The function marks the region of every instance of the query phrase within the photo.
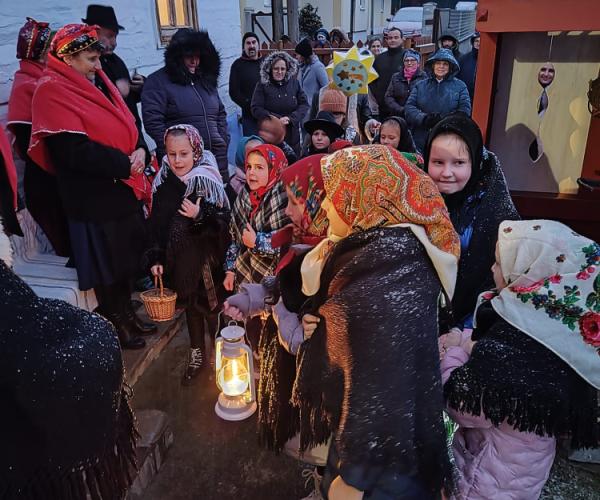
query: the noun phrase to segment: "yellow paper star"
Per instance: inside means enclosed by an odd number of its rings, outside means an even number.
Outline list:
[[[378,73],[373,69],[374,55],[363,55],[359,54],[357,46],[354,46],[346,52],[334,51],[332,61],[326,68],[329,77],[331,81],[330,87],[340,90],[348,96],[356,93],[363,94],[368,94],[368,84],[378,78]]]

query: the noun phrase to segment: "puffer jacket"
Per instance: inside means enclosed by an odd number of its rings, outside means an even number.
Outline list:
[[[299,156],[300,152],[300,125],[304,117],[308,113],[309,107],[306,95],[301,88],[299,80],[297,79],[298,67],[297,61],[284,52],[275,52],[264,58],[260,72],[261,80],[256,86],[252,100],[252,114],[257,121],[272,115],[279,117],[287,117],[291,120],[287,127],[285,140]],[[283,82],[274,82],[271,77],[271,68],[275,61],[281,58],[286,61],[288,69]]]
[[[491,499],[534,500],[538,499],[550,472],[555,456],[556,441],[554,437],[542,437],[533,433],[521,432],[505,422],[496,427],[482,415],[477,416],[466,413],[461,413],[447,406],[448,415],[460,426],[454,437],[453,450],[456,465],[460,473],[459,482],[460,500],[487,500]],[[470,355],[460,346],[449,347],[441,363],[442,381],[444,385],[454,370],[468,361]],[[465,341],[470,337],[470,330],[462,333]]]
[[[471,103],[467,87],[464,82],[455,77],[459,70],[459,65],[449,49],[439,49],[426,63],[426,69],[428,73],[428,78],[417,83],[410,93],[405,106],[405,117],[412,131],[416,146],[421,152],[424,147],[429,129],[424,123],[428,114],[437,113],[443,117],[455,111],[459,111],[471,115]],[[443,80],[438,81],[433,73],[433,65],[434,61],[447,61],[450,65],[450,71]]]
[[[418,69],[409,82],[404,75],[403,69],[393,75],[389,85],[385,94],[385,103],[387,108],[391,115],[404,118],[405,109],[405,105],[410,93],[417,83],[427,78],[426,72]]]
[[[165,130],[172,125],[185,123],[190,124],[198,129],[203,139],[205,147],[215,155],[224,183],[229,179],[228,171],[227,152],[229,137],[227,130],[226,113],[217,88],[221,65],[220,57],[206,32],[186,28],[177,30],[165,52],[165,66],[149,76],[144,85],[142,95],[142,113],[145,130],[157,144],[157,156],[160,160],[165,154],[163,139]],[[188,72],[183,62],[183,55],[190,52],[198,53],[200,57],[200,65],[195,75]]]

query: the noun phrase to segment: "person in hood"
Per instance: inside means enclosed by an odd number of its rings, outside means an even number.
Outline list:
[[[373,142],[376,144],[380,144],[385,145],[404,153],[416,153],[416,148],[409,128],[406,122],[402,117],[390,116],[382,123],[379,129],[379,133],[375,137]]]
[[[242,39],[242,45],[243,51],[241,56],[233,62],[230,72],[229,83],[229,94],[231,98],[242,110],[242,114],[241,121],[244,135],[248,136],[257,134],[257,124],[252,114],[251,107],[252,96],[255,88],[260,79],[260,67],[262,60],[260,56],[259,40],[257,35],[252,32],[246,32]]]
[[[417,83],[427,77],[426,73],[419,67],[421,57],[419,53],[412,49],[408,49],[404,52],[402,69],[393,75],[389,85],[385,94],[385,101],[387,109],[395,116],[404,117],[404,107],[411,91]]]
[[[373,67],[379,76],[376,80],[371,83],[369,87],[379,107],[379,121],[392,114],[388,108],[385,101],[385,95],[393,75],[402,70],[404,53],[403,44],[404,40],[402,31],[397,28],[393,28],[388,31],[387,40],[388,49],[376,57]]]
[[[165,153],[163,141],[165,130],[172,125],[186,123],[195,127],[201,134],[205,147],[215,155],[223,181],[227,183],[229,179],[227,153],[229,139],[225,109],[218,92],[218,80],[221,68],[221,59],[206,31],[198,31],[188,28],[181,28],[174,34],[165,52],[165,66],[152,74],[147,78],[142,95],[142,112],[145,129],[157,145],[157,156],[161,161]]]
[[[499,223],[504,220],[515,220],[520,218],[510,196],[505,178],[496,155],[484,148],[480,129],[472,119],[461,113],[454,113],[443,119],[430,132],[424,152],[425,170],[433,179],[442,194],[455,229],[461,239],[461,253],[455,294],[452,300],[452,326],[469,327],[472,323],[472,316],[480,293],[493,287],[492,277],[488,270],[493,263]]]
[[[56,254],[65,257],[70,256],[70,244],[66,217],[59,194],[56,177],[45,171],[31,159],[28,153],[32,127],[32,100],[36,86],[44,71],[47,52],[50,46],[51,34],[50,25],[46,22],[40,22],[28,17],[26,22],[19,32],[17,47],[17,57],[20,67],[15,74],[8,105],[7,127],[15,138],[15,151],[25,163],[23,184],[25,195],[25,204],[32,217],[46,235]]]
[[[300,151],[300,126],[309,108],[307,97],[302,89],[299,81],[296,77],[298,73],[298,62],[285,52],[278,51],[266,56],[261,65],[261,80],[256,86],[252,99],[252,112],[255,120],[261,120],[272,115],[278,118],[286,128],[285,140],[298,155]]]
[[[329,81],[324,65],[314,53],[312,47],[308,38],[305,38],[296,45],[295,49],[300,65],[298,78],[302,89],[307,97],[308,103],[311,104],[313,96],[323,87],[327,85]]]
[[[466,84],[472,103],[473,101],[474,91],[476,75],[478,55],[480,44],[480,36],[479,32],[475,32],[470,39],[472,47],[471,51],[463,55],[459,60],[460,70],[457,77]]]
[[[466,84],[455,77],[460,68],[450,49],[439,49],[426,63],[426,69],[428,73],[428,78],[419,82],[411,91],[405,106],[405,118],[412,129],[415,143],[419,151],[423,151],[429,130],[445,116],[456,111],[464,112],[467,116],[471,114],[471,103]]]
[[[452,32],[445,32],[438,38],[437,45],[438,49],[442,48],[451,50],[454,56],[458,61],[461,55],[459,48],[460,45],[458,40]]]
[[[331,48],[330,37],[329,32],[324,28],[320,28],[315,32],[314,39],[314,48]]]

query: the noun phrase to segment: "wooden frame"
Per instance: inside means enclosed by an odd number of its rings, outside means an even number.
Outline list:
[[[575,2],[566,2],[559,0],[479,0],[477,12],[477,29],[481,34],[481,38],[473,107],[473,117],[480,127],[487,144],[492,120],[496,75],[502,33],[528,32],[577,31],[593,31],[600,30],[600,18],[597,14],[598,10],[598,0],[579,0]],[[519,211],[524,218],[548,218],[559,219],[588,236],[600,242],[600,194],[583,191],[580,187],[578,194],[570,195],[555,193],[542,193],[526,191],[515,191],[511,193]],[[588,134],[581,176],[600,179],[600,118],[592,118]]]
[[[155,0],[156,16],[159,33],[160,44],[163,46],[167,46],[171,38],[176,31],[181,28],[187,28],[198,29],[198,20],[196,4],[196,0],[184,0],[189,22],[186,24],[177,24],[174,0],[167,0],[168,8],[168,15],[171,22],[170,24],[166,25],[161,24],[160,13],[159,0]]]

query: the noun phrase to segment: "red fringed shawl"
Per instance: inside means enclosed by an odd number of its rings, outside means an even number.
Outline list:
[[[20,123],[27,124],[31,124],[32,118],[32,101],[34,92],[38,81],[42,75],[44,70],[44,65],[36,61],[22,60],[20,63],[20,68],[15,74],[8,105],[7,127],[12,131],[11,124],[16,124]]]
[[[46,68],[34,94],[32,106],[32,134],[28,153],[32,160],[50,173],[56,173],[43,138],[51,135],[65,132],[83,134],[93,141],[119,150],[128,156],[135,150],[138,140],[138,133],[134,118],[117,89],[108,78],[103,71],[96,72],[110,93],[110,101],[101,91],[82,75],[49,53]],[[146,198],[150,191],[150,186],[144,174],[139,174],[122,181],[132,188],[138,199]]]
[[[12,154],[10,143],[3,128],[0,126],[0,155],[4,160],[5,167],[8,179],[12,192],[14,209],[17,209],[17,176],[16,169]]]

